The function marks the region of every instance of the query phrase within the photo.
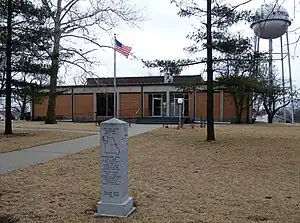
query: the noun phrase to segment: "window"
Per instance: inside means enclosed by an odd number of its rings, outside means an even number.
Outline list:
[[[97,96],[97,115],[100,116],[113,116],[114,110],[114,94],[112,93],[98,93]]]
[[[188,116],[189,100],[188,94],[184,93],[170,93],[170,105],[169,103],[170,109],[170,116],[179,116],[179,111],[180,113],[179,106],[178,102],[177,102],[179,98],[183,98],[184,100],[182,107],[182,111],[184,116]]]

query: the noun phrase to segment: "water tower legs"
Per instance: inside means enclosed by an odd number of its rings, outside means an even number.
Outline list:
[[[254,34],[254,52],[258,52],[257,53],[259,52],[260,41],[260,37],[258,37],[258,36]]]
[[[290,96],[291,104],[291,108],[292,112],[291,110],[292,115],[291,120],[292,118],[291,122],[294,123],[294,107],[293,90],[292,80],[291,69],[291,65],[290,54],[289,43],[288,30],[286,33],[287,50],[288,62],[289,74],[290,90]]]
[[[254,53],[258,54],[259,52],[260,41],[260,37],[259,37],[256,35],[254,35]],[[259,58],[256,58],[257,61],[255,61],[255,69],[256,75],[258,74],[259,70],[260,63]]]
[[[268,70],[268,77],[269,87],[271,91],[274,82],[273,71],[273,43],[272,39],[269,39],[269,53]],[[269,109],[271,112],[272,108],[272,101],[271,97],[269,97],[269,101],[268,106],[269,104]]]
[[[281,53],[281,63],[282,79],[282,86],[284,90],[285,88],[285,82],[284,67],[284,62],[283,47],[283,42],[282,37],[280,37],[280,41]],[[284,114],[284,119],[286,123],[286,109],[285,107],[283,108]],[[283,95],[283,104],[285,104],[285,95]]]
[[[288,33],[286,33],[286,40],[287,50],[286,55],[288,58],[288,62],[289,82],[289,94],[290,98],[291,114],[291,123],[294,123],[294,103],[293,88],[292,81],[291,62],[289,44],[289,40]],[[271,38],[269,41],[269,48],[268,69],[268,75],[270,87],[273,83],[273,77],[274,79],[273,70],[273,41]],[[285,83],[284,63],[284,59],[285,57],[284,54],[285,54],[283,48],[284,48],[283,43],[283,39],[284,38],[280,37],[281,59],[280,57],[281,62],[282,82],[282,86],[284,90],[286,86]],[[260,46],[260,37],[256,35],[254,35],[254,51],[259,54]],[[256,61],[256,72],[258,72],[259,71],[260,61]],[[284,114],[284,119],[287,120],[287,112],[286,108],[283,108]],[[286,102],[286,97],[284,94],[283,99],[283,104],[287,103]]]
[[[269,76],[269,82],[271,88],[273,81],[274,78],[273,77],[273,42],[271,38],[269,41],[269,74],[268,72]]]

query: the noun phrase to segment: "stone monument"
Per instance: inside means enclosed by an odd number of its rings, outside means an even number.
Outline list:
[[[133,207],[133,198],[128,195],[128,123],[115,118],[113,118],[100,124],[100,164],[101,168],[100,175],[101,181],[100,196],[100,200],[97,204],[97,211],[96,216],[119,217],[126,217],[134,211],[136,207]]]

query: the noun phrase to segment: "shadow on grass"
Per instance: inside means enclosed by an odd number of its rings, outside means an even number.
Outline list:
[[[1,138],[5,138],[20,137],[29,136],[33,136],[36,134],[28,133],[15,133],[7,135],[3,133],[0,133],[0,140]]]
[[[19,220],[10,215],[2,215],[4,216],[0,216],[0,223],[15,223],[19,222]]]

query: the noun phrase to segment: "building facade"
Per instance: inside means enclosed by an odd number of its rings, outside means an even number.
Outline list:
[[[199,75],[196,76],[175,76],[172,83],[166,83],[163,76],[135,77],[117,78],[116,96],[117,100],[117,116],[121,118],[126,117],[138,118],[143,117],[179,117],[179,109],[178,98],[183,98],[182,110],[182,114],[192,120],[206,119],[206,104],[207,100],[206,85]],[[113,116],[114,106],[114,90],[112,78],[99,78],[95,79],[87,79],[87,85],[79,86],[64,86],[57,88],[64,93],[57,96],[56,109],[57,119],[67,119],[75,121],[95,121],[100,118]],[[216,121],[234,121],[236,115],[234,102],[230,94],[222,90],[214,91],[214,117]],[[32,114],[35,120],[43,120],[47,112],[48,100],[47,96],[33,106]],[[185,92],[177,85],[188,85],[190,84],[197,84],[197,90]],[[243,116],[244,122],[247,118],[246,112]]]

